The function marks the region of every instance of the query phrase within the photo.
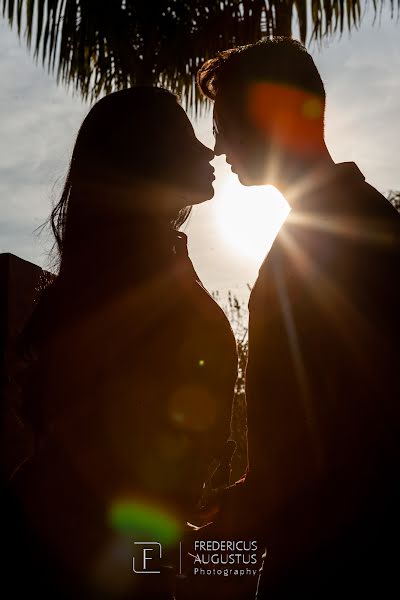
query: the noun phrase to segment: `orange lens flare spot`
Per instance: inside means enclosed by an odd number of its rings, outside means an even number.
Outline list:
[[[214,425],[217,414],[217,408],[215,398],[201,385],[184,386],[178,389],[170,398],[168,407],[170,420],[180,428],[187,431],[205,431],[209,429]]]
[[[296,153],[319,153],[323,147],[323,124],[324,104],[321,98],[309,92],[282,84],[262,82],[253,84],[249,87],[247,108],[250,121],[269,141]]]

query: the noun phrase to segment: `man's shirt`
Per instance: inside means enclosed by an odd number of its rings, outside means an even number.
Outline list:
[[[269,540],[283,560],[294,561],[350,527],[363,516],[383,512],[397,485],[399,449],[400,411],[399,339],[400,335],[400,216],[387,200],[366,182],[354,163],[343,163],[331,167],[323,177],[316,177],[315,185],[290,213],[261,268],[249,302],[249,354],[246,389],[248,412],[249,471],[246,483],[262,500],[263,513],[260,517],[268,548]]]

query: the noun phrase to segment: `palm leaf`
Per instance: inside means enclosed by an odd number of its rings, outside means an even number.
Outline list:
[[[104,93],[141,83],[164,85],[182,96],[184,104],[197,112],[204,107],[195,85],[196,71],[205,60],[225,48],[251,43],[272,35],[292,35],[292,18],[298,21],[301,40],[305,42],[343,32],[346,24],[348,30],[359,27],[362,17],[360,0],[193,0],[189,2],[177,0],[114,0],[108,3],[95,0],[2,0],[3,15],[32,50],[36,60],[40,59],[50,72],[55,72],[60,83],[70,86],[85,99],[93,100]],[[375,17],[388,2],[392,18],[399,14],[400,0],[372,0],[371,4]]]

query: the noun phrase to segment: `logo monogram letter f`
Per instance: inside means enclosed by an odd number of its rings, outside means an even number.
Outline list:
[[[135,573],[146,574],[159,574],[161,571],[155,571],[147,570],[147,561],[152,560],[152,557],[148,557],[147,554],[148,551],[153,551],[155,546],[158,546],[159,550],[159,558],[163,557],[162,556],[162,551],[161,544],[157,542],[134,542],[134,544],[139,545],[146,546],[142,550],[142,570],[137,570],[135,567],[135,557],[132,558],[132,568]],[[153,546],[152,548],[147,546]]]

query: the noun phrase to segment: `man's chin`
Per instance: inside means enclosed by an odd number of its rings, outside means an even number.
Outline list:
[[[259,175],[251,173],[245,172],[238,172],[237,174],[239,181],[242,185],[247,187],[254,186],[258,186],[267,185],[268,183],[264,178]]]

